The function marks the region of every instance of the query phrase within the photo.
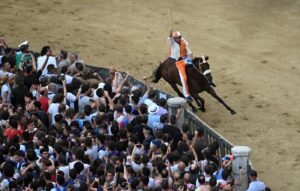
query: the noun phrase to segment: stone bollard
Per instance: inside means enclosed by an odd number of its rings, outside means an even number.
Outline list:
[[[244,173],[243,176],[242,181],[240,186],[237,185],[235,186],[237,191],[246,191],[248,187],[249,183],[248,174],[249,173],[248,171],[249,159],[251,150],[249,147],[245,146],[235,146],[231,149],[231,153],[235,156],[235,158],[232,162],[232,174],[235,180],[239,180],[240,176],[239,174],[240,168],[242,168]]]
[[[175,97],[167,100],[168,110],[168,115],[170,120],[171,115],[177,115],[177,110],[181,108],[181,112],[180,112],[178,117],[177,120],[177,127],[181,129],[182,125],[184,122],[185,110],[186,104],[186,100],[184,98],[180,97]]]

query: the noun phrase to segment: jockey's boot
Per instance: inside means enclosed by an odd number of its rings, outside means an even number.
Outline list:
[[[193,103],[193,100],[191,96],[187,96],[189,97],[186,97],[187,102],[191,103],[192,101]]]

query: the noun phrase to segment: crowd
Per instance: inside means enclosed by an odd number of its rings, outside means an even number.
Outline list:
[[[129,73],[125,75],[112,68],[105,79],[100,75],[94,72],[81,60],[76,52],[69,53],[62,49],[55,58],[49,46],[44,46],[38,56],[29,50],[28,42],[21,43],[18,49],[9,48],[5,40],[0,38],[0,55],[1,60],[0,71],[1,88],[0,117],[0,190],[5,191],[19,190],[34,191],[38,190],[57,191],[107,191],[111,190],[150,191],[232,191],[240,184],[244,176],[248,176],[241,168],[238,180],[232,177],[232,160],[226,157],[222,159],[218,154],[219,144],[215,142],[208,144],[204,138],[203,129],[199,128],[191,135],[187,123],[178,128],[176,121],[178,116],[172,114],[169,118],[166,106],[166,99],[162,98],[156,103],[156,92],[152,88],[147,77],[142,78],[148,87],[144,92],[140,86],[131,86],[128,82]],[[257,180],[257,172],[251,169],[249,191],[255,191],[268,190],[262,181]]]

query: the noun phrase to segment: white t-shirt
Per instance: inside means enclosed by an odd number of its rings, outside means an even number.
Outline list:
[[[87,175],[89,173],[89,169],[90,165],[85,163],[83,163],[84,167],[84,171],[83,169],[82,172],[79,174],[83,175]],[[73,169],[76,162],[82,162],[80,161],[74,161],[70,163],[69,164],[69,168],[70,170]]]
[[[92,162],[96,160],[98,157],[98,147],[96,146],[92,146],[92,148],[88,149],[85,151],[85,155],[91,156],[90,157],[93,161]]]
[[[64,177],[67,179],[69,179],[69,173],[70,169],[69,166],[60,166],[57,171],[58,173],[58,171],[62,171],[64,173]]]
[[[47,63],[43,71],[42,70],[42,75],[44,75],[48,73],[47,66],[51,64],[54,65],[55,68],[57,68],[57,65],[55,57],[51,56],[50,55]],[[37,70],[40,70],[42,67],[47,57],[46,55],[42,56],[39,56],[37,60]]]
[[[1,89],[1,93],[2,99],[7,91],[8,94],[7,95],[7,103],[11,103],[11,89],[8,83],[6,83],[2,85]]]
[[[66,98],[70,103],[70,106],[73,110],[74,108],[74,104],[76,100],[76,96],[73,94],[69,92],[68,91]]]
[[[71,84],[73,79],[73,77],[69,75],[65,75],[65,78],[66,84]]]
[[[55,122],[54,118],[56,114],[57,116],[58,112],[58,109],[60,104],[58,103],[51,103],[48,109],[48,113],[51,114],[52,122],[53,125]]]

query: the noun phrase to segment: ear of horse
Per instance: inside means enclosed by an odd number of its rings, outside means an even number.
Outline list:
[[[209,56],[205,55],[205,60],[207,61],[209,58]]]

